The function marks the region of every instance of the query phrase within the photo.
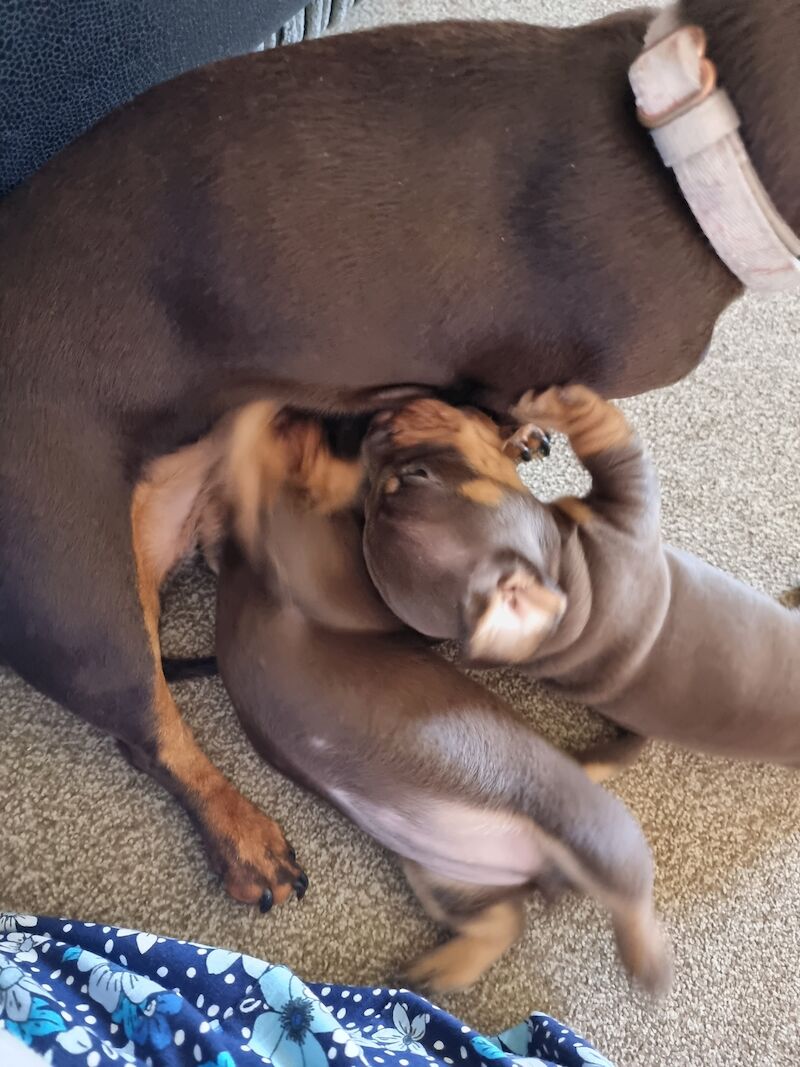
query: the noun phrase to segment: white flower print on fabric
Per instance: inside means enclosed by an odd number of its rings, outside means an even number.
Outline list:
[[[27,1045],[31,1045],[34,1039],[66,1030],[67,1026],[60,1013],[52,1007],[52,998],[39,984],[18,965],[0,954],[0,1026]]]
[[[110,1013],[118,1009],[123,998],[134,1004],[140,1004],[164,991],[162,986],[148,978],[134,973],[108,961],[104,958],[84,950],[78,950],[76,957],[78,970],[89,973],[88,983],[88,995]],[[69,959],[72,950],[68,950],[65,959]]]
[[[257,980],[264,975],[269,966],[266,962],[251,956],[223,949],[211,949],[206,957],[206,967],[209,974],[217,975],[227,972],[238,960],[242,966],[247,975]]]
[[[82,1025],[77,1025],[56,1036],[57,1043],[67,1052],[73,1055],[85,1055],[90,1053],[94,1050],[103,1054],[107,1060],[136,1064],[136,1058],[133,1043],[129,1042],[127,1048],[119,1048],[114,1046],[108,1041],[99,1039],[90,1029]]]
[[[417,1014],[412,1021],[405,1006],[398,1002],[394,1006],[392,1017],[395,1027],[381,1027],[372,1034],[372,1040],[377,1044],[390,1050],[411,1052],[420,1055],[426,1055],[426,1050],[420,1042],[425,1034],[427,1025],[430,1020],[430,1015],[426,1013]]]
[[[36,917],[25,914],[10,913],[0,912],[0,934],[19,930],[20,928],[33,927],[38,923]]]
[[[6,1018],[15,1022],[23,1022],[29,1018],[33,997],[37,996],[50,999],[49,995],[35,980],[20,969],[12,960],[0,956],[0,1019]]]
[[[52,938],[48,935],[41,935],[33,934],[23,931],[15,930],[0,934],[0,951],[11,956],[15,963],[35,963],[39,957],[39,949],[52,943]]]

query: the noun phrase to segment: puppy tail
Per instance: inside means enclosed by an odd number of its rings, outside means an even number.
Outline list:
[[[206,657],[188,658],[162,657],[162,668],[167,682],[175,682],[216,676],[219,672],[216,656],[204,656]]]

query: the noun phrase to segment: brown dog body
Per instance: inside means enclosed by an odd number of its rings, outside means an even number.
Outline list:
[[[360,520],[353,506],[331,512],[289,462],[286,485],[269,487],[270,473],[260,480],[268,506],[262,519],[258,570],[253,569],[231,541],[223,552],[219,581],[216,646],[220,672],[245,729],[259,751],[282,771],[326,798],[401,859],[413,888],[433,917],[451,927],[456,939],[420,959],[410,974],[439,990],[469,985],[516,940],[523,926],[522,895],[537,879],[547,885],[568,885],[590,894],[611,911],[623,958],[630,971],[652,989],[663,985],[670,965],[652,915],[652,865],[647,845],[636,822],[618,800],[591,782],[578,765],[538,737],[504,702],[446,662],[391,616],[372,586],[363,561]],[[319,450],[316,424],[294,423],[288,430],[294,438],[307,432]]]
[[[578,378],[617,396],[673,382],[697,365],[719,315],[742,288],[715,257],[636,118],[626,72],[641,46],[649,14],[634,12],[565,31],[486,23],[388,29],[230,60],[155,88],[101,122],[0,203],[0,656],[30,682],[89,722],[115,735],[134,761],[178,796],[201,829],[230,894],[245,902],[284,900],[299,872],[276,825],[243,799],[201,751],[174,702],[160,670],[158,586],[183,545],[177,497],[168,540],[162,528],[163,478],[193,481],[192,458],[180,453],[169,471],[147,466],[200,437],[219,414],[256,395],[272,395],[318,411],[369,408],[397,385],[454,388],[499,411],[528,388]],[[795,0],[685,0],[685,17],[704,26],[723,81],[741,113],[754,163],[788,224],[800,229],[797,63],[800,14]]]
[[[569,387],[517,405],[518,416],[568,434],[576,454],[592,475],[593,489],[582,501],[571,498],[546,506],[529,494],[507,489],[490,507],[466,500],[436,461],[416,503],[409,497],[405,505],[396,491],[386,503],[375,489],[365,538],[371,571],[382,594],[400,617],[433,636],[466,638],[471,656],[488,662],[513,662],[569,697],[589,704],[630,732],[728,756],[800,765],[800,613],[792,612],[695,557],[661,544],[658,480],[652,461],[618,409],[581,387]],[[407,435],[403,412],[376,443],[378,485],[402,466]],[[417,432],[416,466],[423,467],[434,457]],[[441,528],[442,496],[449,498],[450,533]],[[406,565],[411,552],[416,563],[411,579]],[[628,759],[636,747],[626,741]]]

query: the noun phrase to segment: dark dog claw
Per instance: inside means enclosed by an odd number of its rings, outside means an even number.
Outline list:
[[[529,447],[523,444],[520,449],[520,458],[525,464],[531,461],[533,457],[533,454]]]
[[[274,900],[272,891],[270,889],[266,889],[262,895],[259,904],[260,911],[265,914],[271,910]]]
[[[294,849],[290,847],[288,851],[288,857],[290,862],[294,863],[296,860],[296,853]]]
[[[297,899],[301,900],[304,896],[308,887],[308,878],[305,873],[301,873],[297,878],[293,884]]]
[[[552,445],[552,441],[549,434],[544,434],[540,443],[539,450],[540,454],[543,458],[547,458],[550,454]]]

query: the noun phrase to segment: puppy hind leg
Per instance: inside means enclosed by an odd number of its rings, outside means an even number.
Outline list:
[[[628,973],[638,981],[649,994],[662,998],[670,991],[673,975],[673,962],[671,949],[663,931],[655,916],[651,898],[636,900],[621,900],[611,904],[612,918],[619,954]]]
[[[611,779],[635,763],[649,741],[645,738],[628,730],[620,730],[615,737],[601,741],[573,755],[581,765],[586,774],[596,783],[602,783]]]
[[[410,983],[425,987],[437,994],[464,990],[474,984],[519,938],[524,928],[523,902],[518,890],[486,888],[442,879],[418,864],[406,861],[404,869],[410,885],[429,916],[456,934],[443,944],[419,957],[406,968],[405,977]]]
[[[557,868],[574,887],[591,897],[610,912],[620,958],[629,974],[651,995],[661,997],[669,991],[672,982],[673,968],[671,946],[655,914],[651,886],[628,893],[611,884],[586,866],[579,856],[551,838],[551,858]]]

